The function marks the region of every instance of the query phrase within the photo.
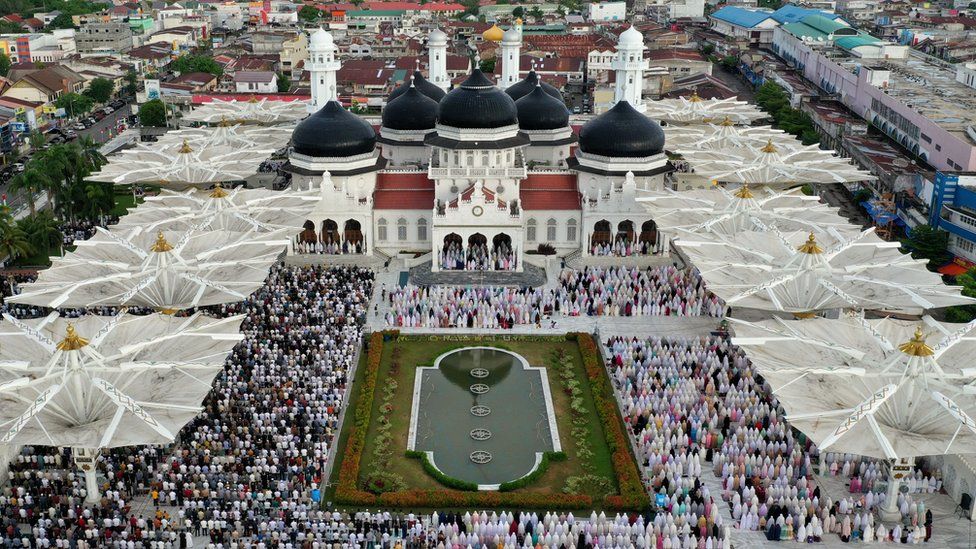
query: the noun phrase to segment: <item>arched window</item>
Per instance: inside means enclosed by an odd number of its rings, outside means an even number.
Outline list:
[[[427,222],[426,218],[422,218],[418,220],[417,229],[417,239],[422,242],[428,240],[428,230]]]
[[[386,241],[388,237],[387,230],[387,222],[384,218],[380,218],[377,223],[377,234],[378,240],[382,241]]]
[[[530,242],[536,241],[536,229],[537,224],[536,220],[533,218],[528,220],[526,230],[526,240]]]
[[[407,223],[406,219],[400,218],[397,222],[397,239],[400,241],[407,241]]]
[[[577,240],[577,223],[576,219],[570,219],[567,223],[567,241],[573,242]]]
[[[557,221],[552,218],[547,221],[547,241],[551,242],[556,241],[557,237]]]

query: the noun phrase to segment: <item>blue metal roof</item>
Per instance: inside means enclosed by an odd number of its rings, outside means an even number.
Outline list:
[[[733,25],[749,28],[754,27],[767,19],[771,17],[771,12],[766,11],[750,10],[733,6],[726,6],[711,14],[711,17],[724,21]]]
[[[840,18],[837,14],[825,12],[818,10],[799,7],[788,3],[770,14],[773,19],[782,24],[799,22],[805,17],[813,15],[819,15],[828,19],[833,20]]]

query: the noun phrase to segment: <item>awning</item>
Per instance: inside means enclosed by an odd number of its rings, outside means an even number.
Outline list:
[[[938,271],[941,274],[951,276],[957,276],[967,272],[969,269],[955,262],[951,262],[939,268]]]

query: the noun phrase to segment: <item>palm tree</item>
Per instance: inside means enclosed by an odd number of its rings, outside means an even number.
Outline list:
[[[36,161],[40,161],[50,178],[51,184],[48,188],[48,194],[55,211],[59,213],[62,218],[68,217],[73,221],[73,212],[65,211],[70,204],[68,199],[71,185],[78,171],[80,162],[80,150],[75,146],[67,146],[60,144],[52,147],[34,157]]]
[[[80,151],[80,155],[87,172],[85,176],[99,170],[107,161],[106,157],[100,152],[101,145],[94,141],[91,137],[86,135],[77,140],[75,145]]]
[[[15,261],[16,259],[30,256],[34,250],[23,230],[16,224],[12,216],[8,214],[0,215],[0,256],[4,262],[9,261]]]
[[[27,238],[29,243],[33,246],[35,250],[48,250],[56,247],[60,248],[63,243],[63,236],[60,229],[58,220],[48,211],[44,211],[37,215],[30,216],[21,220],[17,223],[18,227],[23,231]]]
[[[36,215],[35,193],[51,188],[51,182],[49,176],[42,170],[36,167],[34,162],[29,162],[25,171],[19,174],[12,179],[9,186],[9,190],[14,192],[21,191],[26,193],[31,216]]]

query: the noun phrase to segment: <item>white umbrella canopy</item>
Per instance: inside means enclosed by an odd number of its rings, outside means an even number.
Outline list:
[[[736,124],[743,125],[748,125],[769,115],[745,101],[739,101],[734,97],[726,99],[704,99],[694,94],[688,98],[666,99],[645,102],[647,116],[659,122],[664,122],[678,125],[715,123],[723,121],[726,117]]]
[[[192,149],[202,149],[218,146],[224,146],[239,149],[268,149],[277,150],[287,145],[295,128],[295,124],[289,124],[270,126],[262,126],[222,123],[215,126],[211,126],[195,128],[185,128],[169,132],[160,137],[153,148],[179,149],[185,141]]]
[[[124,185],[135,184],[160,184],[179,189],[190,187],[208,187],[220,182],[243,180],[257,172],[261,163],[274,151],[273,147],[262,149],[246,149],[218,146],[194,148],[185,142],[176,148],[163,148],[141,144],[112,156],[100,171],[88,176],[88,180]]]
[[[684,158],[695,174],[715,181],[774,186],[794,186],[801,183],[841,183],[871,180],[876,178],[869,173],[858,169],[848,160],[835,155],[834,151],[822,150],[817,145],[803,146],[790,137],[778,140],[769,139],[766,143],[750,144],[724,149],[702,149],[694,146],[673,150]]]
[[[18,320],[6,314],[0,326],[0,444],[33,444],[92,449],[173,442],[178,431],[197,414],[215,376],[221,371],[227,354],[244,337],[238,333],[243,316],[216,319],[199,314],[187,318],[156,314],[145,316],[126,315],[124,311],[116,316],[86,316],[74,319],[58,318],[56,312],[42,319]]]
[[[241,301],[263,284],[271,267],[285,250],[290,241],[283,229],[267,233],[244,233],[204,229],[181,232],[147,232],[136,229],[127,234],[116,234],[100,228],[94,237],[76,243],[77,249],[60,258],[53,258],[51,267],[40,272],[36,282],[23,285],[22,293],[7,300],[11,302],[50,307],[138,306],[168,311]]]
[[[835,320],[819,318],[799,321],[777,319],[753,323],[732,319],[735,335],[732,342],[741,347],[770,385],[792,425],[807,434],[822,451],[846,452],[883,459],[907,458],[952,453],[976,453],[976,368],[971,357],[976,356],[976,324],[944,324],[926,316],[921,323],[888,319],[866,320],[859,316],[848,316]]]
[[[296,122],[308,116],[308,104],[304,101],[284,101],[264,99],[244,101],[216,99],[208,103],[202,104],[183,116],[181,122],[185,124],[197,123],[216,124],[224,122],[266,125],[271,125],[289,122]]]
[[[781,130],[775,129],[770,126],[737,126],[729,115],[717,123],[685,126],[677,125],[671,125],[664,127],[666,138],[666,149],[673,151],[687,149],[723,149],[748,145],[758,143],[761,148],[769,139],[782,140],[795,139]]]
[[[217,230],[266,232],[279,229],[300,230],[308,217],[322,199],[321,188],[302,190],[291,188],[280,191],[264,189],[225,189],[218,187],[209,191],[188,191],[180,193],[163,189],[159,196],[149,197],[133,211],[121,218],[119,223],[110,228],[115,232],[126,232],[141,228],[144,232],[165,231],[182,231],[206,227]]]
[[[872,228],[852,238],[826,231],[818,236],[814,234],[748,231],[729,237],[712,234],[684,234],[674,242],[699,270],[709,289],[730,306],[792,313],[798,316],[825,310],[848,308],[884,310],[918,314],[924,310],[976,302],[961,295],[961,287],[946,286],[939,275],[926,270],[926,262],[901,253],[897,242],[885,242],[874,235]]]
[[[636,200],[648,209],[659,230],[672,233],[678,230],[711,233],[730,236],[746,231],[765,231],[776,229],[783,231],[828,232],[853,237],[860,233],[862,228],[850,223],[839,214],[839,209],[820,202],[819,197],[805,195],[798,189],[776,192],[764,187],[753,189],[746,185],[730,190],[720,186],[712,189],[677,192],[669,189],[661,191],[639,191]]]

